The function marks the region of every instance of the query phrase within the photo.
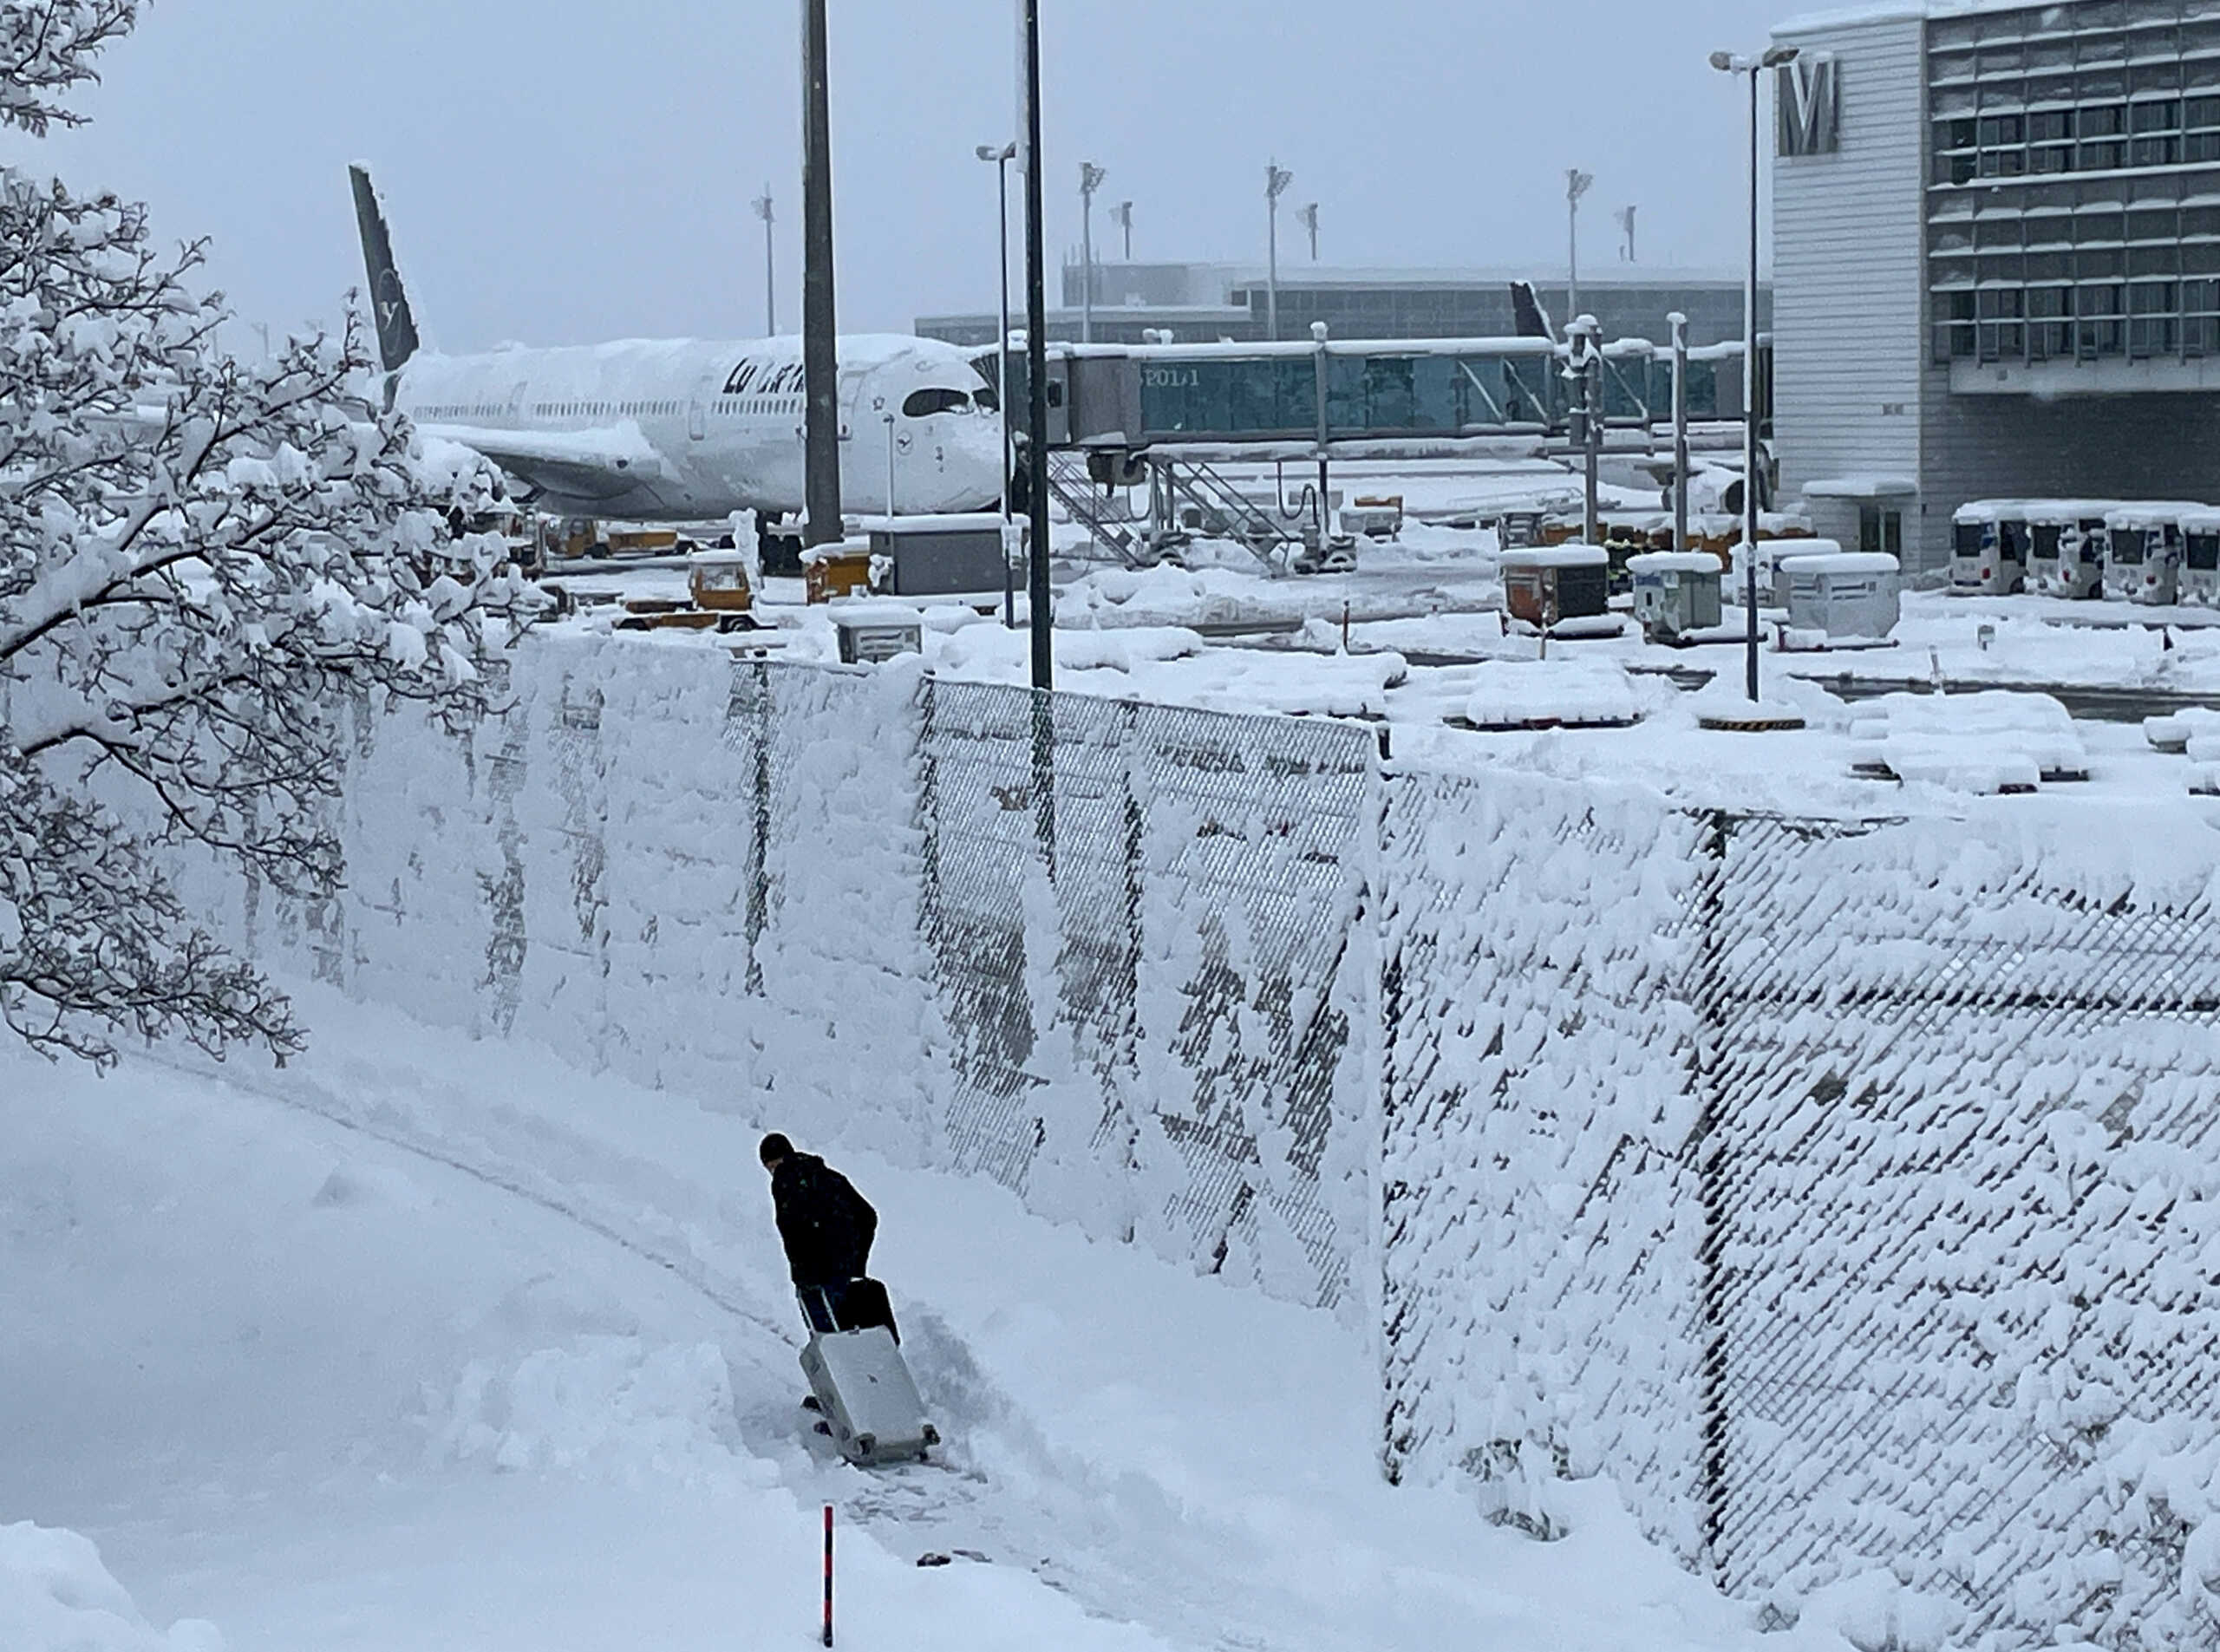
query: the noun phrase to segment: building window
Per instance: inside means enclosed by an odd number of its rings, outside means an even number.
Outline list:
[[[1859,509],[1858,549],[1864,552],[1880,552],[1900,557],[1902,552],[1902,512],[1897,509],[1885,509],[1877,504],[1865,503]]]

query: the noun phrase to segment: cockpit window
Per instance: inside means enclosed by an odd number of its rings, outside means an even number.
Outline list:
[[[958,389],[935,387],[919,389],[911,393],[903,403],[902,411],[904,417],[921,418],[944,412],[961,412],[970,406],[971,398],[966,392]]]
[[[999,399],[992,386],[983,385],[972,395],[974,402],[980,409],[989,414],[998,411]]]

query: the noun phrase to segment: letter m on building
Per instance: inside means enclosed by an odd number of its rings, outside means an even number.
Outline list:
[[[1831,56],[1805,56],[1776,68],[1776,100],[1777,153],[1788,157],[1831,153],[1838,150],[1838,85],[1837,63]]]

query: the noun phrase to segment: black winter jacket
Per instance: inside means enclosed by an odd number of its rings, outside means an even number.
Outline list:
[[[798,1286],[837,1283],[864,1276],[876,1227],[876,1212],[845,1177],[817,1156],[795,1152],[780,1160],[772,1177],[772,1192],[777,1224],[789,1262],[792,1279]]]

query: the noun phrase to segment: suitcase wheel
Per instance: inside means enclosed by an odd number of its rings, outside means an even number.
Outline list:
[[[857,1449],[861,1455],[870,1456],[875,1450],[877,1442],[874,1435],[867,1433],[858,1436],[855,1442]]]
[[[936,1427],[930,1424],[923,1426],[920,1437],[926,1446],[937,1446],[941,1443],[940,1437]]]
[[[819,1434],[829,1436],[832,1433],[832,1427],[829,1422],[820,1420],[813,1424],[813,1431]]]

